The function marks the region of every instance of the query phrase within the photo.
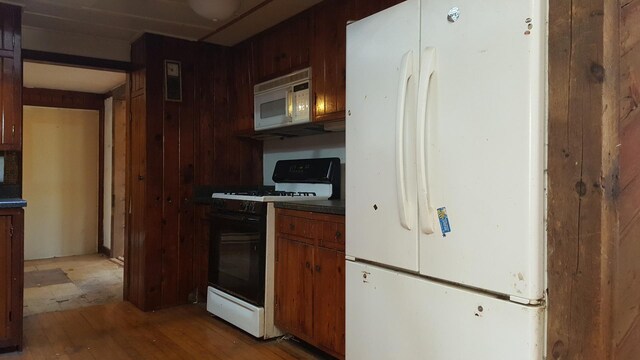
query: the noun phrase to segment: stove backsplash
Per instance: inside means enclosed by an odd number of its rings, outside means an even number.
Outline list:
[[[345,157],[345,132],[336,132],[326,134],[264,141],[263,156],[263,169],[264,185],[275,185],[271,179],[275,165],[278,160],[283,160],[313,158],[338,157],[341,162],[341,185],[342,191],[341,198],[344,199],[344,193]]]

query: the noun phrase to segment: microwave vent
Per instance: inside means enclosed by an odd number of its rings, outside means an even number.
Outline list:
[[[254,93],[257,94],[266,91],[279,88],[279,87],[283,86],[300,81],[310,79],[311,75],[311,68],[308,68],[297,72],[258,84],[254,86]]]

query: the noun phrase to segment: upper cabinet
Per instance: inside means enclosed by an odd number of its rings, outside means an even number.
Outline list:
[[[4,4],[0,4],[0,98],[0,150],[21,150],[22,118],[22,71],[21,48],[21,8]]]
[[[359,20],[403,1],[401,0],[325,0],[309,10],[301,13],[233,47],[233,68],[232,109],[233,116],[239,134],[251,134],[253,130],[253,85],[310,66],[312,70],[312,118],[314,122],[345,120],[346,64],[346,25],[348,20]]]
[[[311,52],[312,80],[312,94],[314,121],[322,121],[339,120],[345,118],[346,56],[346,23],[348,19],[348,2],[343,0],[326,0],[313,9],[313,32]]]
[[[311,25],[311,17],[308,11],[300,14],[273,27],[258,35],[255,39],[255,57],[257,80],[259,82],[283,75],[295,70],[309,66]]]

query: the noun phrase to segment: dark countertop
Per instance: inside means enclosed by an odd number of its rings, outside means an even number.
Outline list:
[[[306,211],[339,215],[345,215],[345,200],[316,200],[314,201],[307,201],[285,202],[275,202],[274,205],[276,208],[280,208],[293,210]]]
[[[0,208],[22,208],[27,206],[27,201],[23,199],[19,198],[0,198]]]

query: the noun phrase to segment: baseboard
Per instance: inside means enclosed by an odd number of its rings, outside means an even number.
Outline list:
[[[109,258],[111,258],[111,250],[107,248],[103,245],[99,245],[99,253],[100,253],[104,255]]]

